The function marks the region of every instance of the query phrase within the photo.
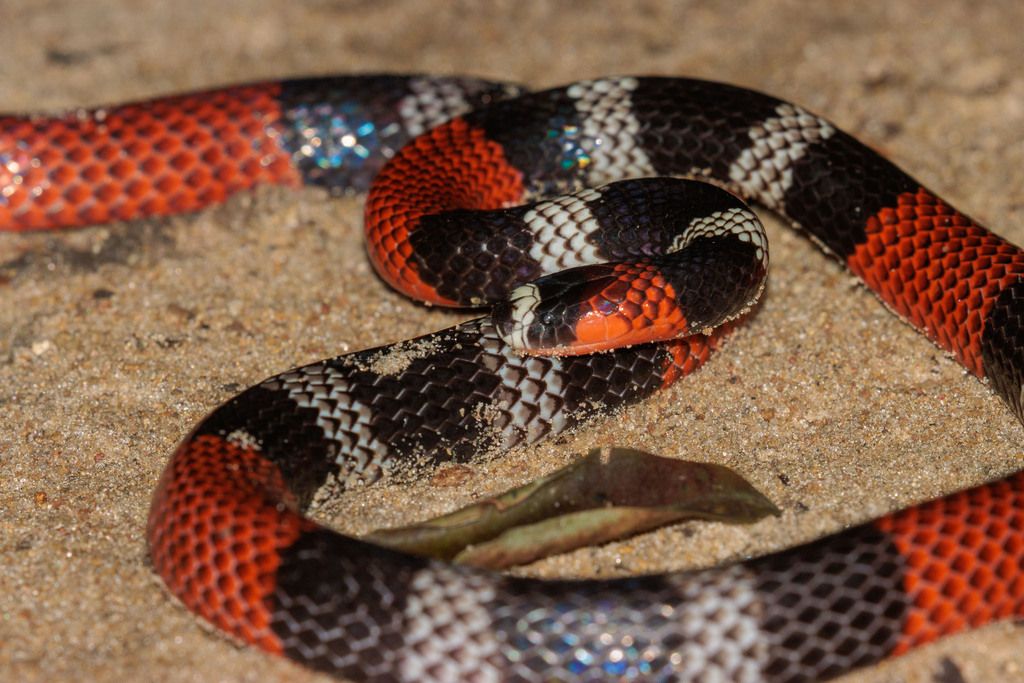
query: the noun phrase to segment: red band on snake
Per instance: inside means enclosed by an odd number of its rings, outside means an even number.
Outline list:
[[[301,516],[302,506],[328,478],[367,482],[417,463],[468,459],[483,438],[497,448],[537,440],[566,428],[596,404],[611,408],[642,398],[698,368],[760,291],[767,268],[766,242],[757,219],[733,196],[716,188],[653,176],[696,176],[775,210],[843,262],[892,310],[992,386],[1022,420],[1024,253],[957,211],[888,161],[815,114],[760,93],[692,79],[606,78],[521,97],[515,87],[462,79],[375,77],[270,82],[55,118],[0,118],[0,228],[55,228],[194,210],[263,181],[365,190],[368,251],[379,273],[408,295],[447,305],[494,305],[493,315],[407,343],[415,358],[397,373],[381,369],[390,348],[370,349],[279,374],[235,397],[204,420],[175,452],[155,494],[147,533],[154,564],[174,596],[223,631],[318,669],[358,680],[815,680],[905,652],[923,642],[1024,611],[1024,474],[913,508],[800,547],[731,567],[607,582],[538,582],[484,573],[402,555],[339,534]],[[594,355],[569,355],[623,344],[633,345]]]

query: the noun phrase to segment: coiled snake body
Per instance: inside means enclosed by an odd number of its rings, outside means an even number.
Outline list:
[[[801,228],[839,259],[893,310],[991,386],[1022,420],[1024,253],[961,214],[889,162],[813,113],[747,89],[689,79],[611,78],[522,96],[516,87],[466,79],[374,76],[256,84],[53,118],[0,117],[0,228],[56,228],[198,209],[257,183],[271,182],[369,190],[366,207],[368,250],[378,271],[402,291],[438,304],[475,305],[498,302],[492,315],[406,343],[409,360],[397,370],[385,367],[390,348],[372,349],[291,370],[249,389],[213,412],[183,441],[156,489],[147,532],[154,565],[174,595],[198,615],[243,640],[340,676],[370,681],[733,680],[814,680],[833,676],[971,626],[1020,614],[1024,605],[1024,478],[1021,474],[907,510],[797,548],[726,568],[604,582],[527,580],[473,571],[389,551],[334,532],[300,515],[302,506],[329,477],[367,482],[417,462],[466,459],[482,438],[502,448],[559,432],[595,405],[613,407],[640,399],[697,368],[759,291],[768,265],[763,233],[753,214],[721,189],[650,176],[695,176],[762,203]],[[559,355],[621,344],[634,345],[592,355]],[[514,346],[557,355],[522,355]]]

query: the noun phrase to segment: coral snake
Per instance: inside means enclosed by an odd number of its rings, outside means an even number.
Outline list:
[[[259,83],[52,117],[0,116],[0,229],[60,228],[197,210],[262,182],[366,191],[366,237],[377,271],[402,292],[441,305],[494,305],[491,315],[402,344],[403,362],[388,364],[396,349],[384,347],[333,358],[271,377],[218,407],[180,444],[156,489],[147,530],[153,565],[172,593],[190,609],[232,636],[340,677],[368,681],[817,680],[900,654],[939,637],[1024,611],[1024,473],[929,502],[790,550],[718,569],[606,581],[539,581],[492,574],[398,554],[337,533],[303,516],[301,510],[328,478],[351,484],[402,472],[410,463],[464,461],[482,446],[505,448],[560,432],[596,406],[611,408],[641,399],[698,368],[760,291],[767,269],[766,240],[757,218],[726,189],[778,212],[842,262],[890,308],[994,389],[1021,420],[1024,365],[1024,253],[959,212],[874,151],[801,107],[731,85],[679,78],[607,78],[536,93],[474,79],[380,75]]]

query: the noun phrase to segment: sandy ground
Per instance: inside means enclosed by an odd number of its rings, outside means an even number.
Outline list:
[[[168,597],[152,574],[142,536],[151,492],[174,444],[211,408],[246,385],[299,363],[421,334],[465,317],[414,306],[375,279],[361,249],[359,198],[332,199],[317,191],[268,190],[194,216],[48,235],[0,236],[0,680],[189,681],[320,680],[311,673],[213,634]],[[949,200],[1018,243],[1024,242],[1024,41],[1024,8],[1018,0],[979,2],[805,2],[801,0],[646,2],[249,1],[5,0],[0,4],[0,109],[23,112],[106,103],[246,80],[335,72],[414,71],[469,73],[545,86],[601,74],[648,73],[703,76],[767,90],[824,114],[892,157]],[[692,524],[556,559],[536,571],[599,577],[728,561],[788,546],[936,495],[1004,475],[1024,465],[1021,428],[984,386],[887,313],[879,303],[799,236],[769,218],[773,265],[771,283],[758,314],[705,369],[672,390],[620,416],[597,420],[571,438],[469,468],[468,479],[434,478],[419,486],[377,487],[343,503],[348,530],[414,517],[547,472],[595,444],[614,443],[730,465],[784,509],[783,517],[748,527]],[[848,682],[1024,680],[1024,631],[1005,623],[942,642],[848,678]]]

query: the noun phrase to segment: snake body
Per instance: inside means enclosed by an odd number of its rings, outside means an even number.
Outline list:
[[[724,568],[611,581],[535,581],[475,571],[396,553],[332,531],[301,515],[301,508],[329,478],[352,485],[421,464],[465,460],[483,446],[507,447],[558,433],[591,411],[638,401],[699,367],[758,293],[768,264],[757,219],[722,191],[650,176],[688,176],[707,180],[775,210],[839,259],[891,309],[991,386],[1021,420],[1024,364],[1024,253],[962,214],[885,159],[817,115],[766,95],[723,84],[677,78],[610,78],[525,95],[513,86],[462,79],[378,76],[264,83],[51,118],[0,117],[0,228],[55,228],[196,209],[263,181],[366,190],[367,246],[376,269],[402,292],[444,305],[497,303],[494,314],[396,346],[367,350],[288,371],[249,389],[214,411],[183,441],[157,486],[147,532],[154,566],[173,594],[196,613],[235,637],[342,677],[369,681],[819,680],[905,652],[920,643],[1024,611],[1024,473],[927,503],[800,547]],[[591,355],[525,355],[511,345],[549,352],[601,347],[604,337],[635,345]],[[550,297],[567,291],[577,297],[570,304]]]

